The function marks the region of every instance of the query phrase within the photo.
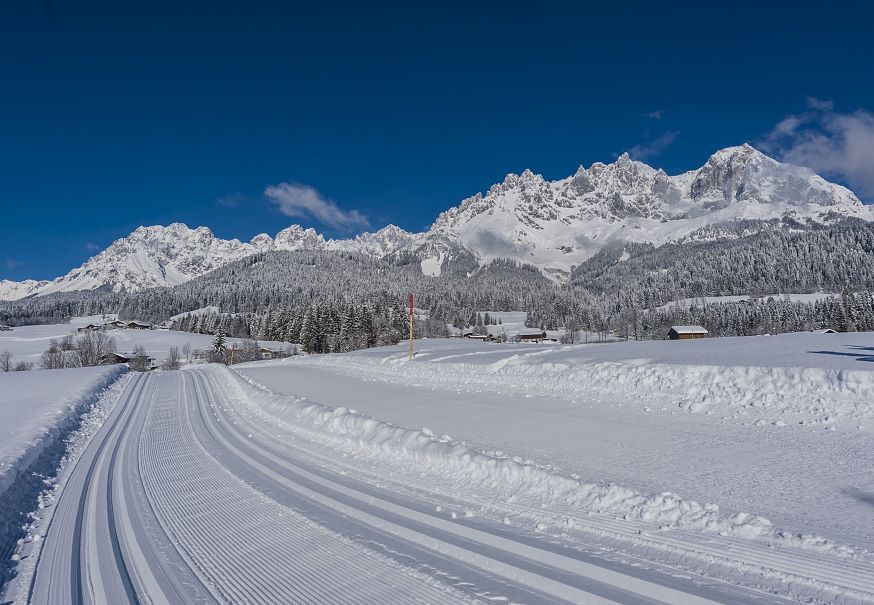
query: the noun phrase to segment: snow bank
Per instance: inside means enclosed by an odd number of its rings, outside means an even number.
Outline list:
[[[501,393],[512,395],[534,394],[569,399],[622,396],[629,400],[667,405],[689,412],[755,413],[774,421],[785,415],[798,415],[804,423],[826,422],[837,418],[874,419],[874,400],[869,396],[874,388],[874,371],[819,368],[702,365],[651,363],[648,359],[602,362],[575,359],[571,356],[549,361],[539,354],[507,354],[496,361],[484,364],[459,361],[440,363],[407,359],[406,355],[399,353],[381,357],[365,356],[324,356],[308,358],[307,363],[329,368],[335,372],[358,375],[367,378],[447,390]]]
[[[242,413],[279,430],[303,437],[370,464],[414,471],[419,476],[427,475],[429,484],[446,493],[488,493],[491,502],[529,502],[531,510],[546,512],[545,508],[557,508],[583,517],[588,511],[606,514],[620,518],[656,524],[662,528],[672,527],[711,532],[734,537],[776,539],[780,537],[767,519],[743,513],[728,515],[722,514],[717,506],[686,500],[670,492],[648,495],[615,484],[587,483],[525,460],[480,451],[446,437],[438,438],[428,430],[413,430],[393,425],[342,407],[331,408],[296,397],[278,395],[222,367],[209,366],[205,369],[225,392],[228,400]]]
[[[128,370],[127,366],[101,366],[103,367],[6,373],[0,373],[0,411],[3,421],[0,425],[0,494],[9,489],[21,472],[29,467],[36,458],[77,420],[79,414],[97,398],[97,394]]]
[[[57,472],[69,461],[71,454],[84,448],[88,440],[102,423],[102,415],[96,410],[98,402],[117,399],[127,379],[117,380],[128,371],[126,366],[103,367],[0,374],[0,410],[4,421],[0,426],[0,601],[3,597],[4,584],[21,565],[31,569],[35,562],[29,550],[38,545],[45,530],[35,531],[34,526],[45,516],[43,512],[58,495]]]

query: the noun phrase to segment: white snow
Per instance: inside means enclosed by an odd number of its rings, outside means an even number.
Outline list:
[[[422,273],[427,276],[438,276],[441,274],[443,262],[446,256],[445,251],[441,251],[435,256],[428,257],[422,260],[420,265]]]
[[[716,226],[746,220],[788,219],[802,223],[830,224],[841,218],[873,219],[872,211],[846,188],[828,182],[805,168],[780,163],[746,145],[716,151],[702,168],[673,177],[624,155],[611,164],[595,163],[588,169],[581,167],[573,176],[552,182],[527,170],[492,186],[485,195],[479,193],[440,214],[426,233],[410,233],[393,225],[349,239],[327,240],[314,230],[292,225],[272,237],[261,233],[248,242],[218,239],[206,226],[192,229],[179,222],[166,226],[140,227],[69,273],[50,282],[0,282],[0,300],[103,287],[131,291],[180,284],[230,262],[261,252],[277,250],[329,250],[352,251],[380,258],[405,250],[419,255],[423,274],[438,276],[458,245],[469,250],[483,262],[498,258],[510,258],[539,266],[550,278],[559,280],[609,242],[620,241],[663,243],[673,241],[713,239]]]
[[[753,521],[759,515],[788,530],[786,540],[815,548],[824,539],[874,550],[874,523],[870,522],[870,500],[874,494],[874,450],[872,446],[874,370],[870,336],[866,334],[791,334],[782,336],[607,344],[569,347],[478,343],[465,341],[417,341],[415,359],[408,362],[402,346],[343,354],[250,364],[239,371],[275,391],[302,396],[329,406],[348,408],[406,427],[428,427],[434,435],[452,434],[453,439],[553,467],[564,476],[577,476],[593,485],[608,480],[638,495],[670,491],[672,502],[698,501],[719,505],[720,515],[740,514],[757,529],[721,527],[720,531],[770,535],[771,525]],[[672,505],[662,504],[666,516],[678,514]]]
[[[60,339],[69,334],[76,334],[77,326],[92,323],[102,323],[101,316],[74,319],[70,324],[53,324],[37,326],[20,326],[11,331],[0,332],[0,352],[9,351],[13,353],[13,361],[31,361],[38,368],[40,356],[49,347],[51,339]],[[193,349],[210,349],[214,336],[206,334],[198,334],[169,330],[142,330],[117,329],[105,332],[115,340],[117,352],[130,354],[135,346],[142,345],[146,350],[147,354],[159,363],[165,359],[171,346],[177,346],[181,350],[185,343],[189,343]],[[262,346],[275,349],[284,349],[289,343],[269,341],[258,341]],[[227,338],[228,346],[241,343],[242,339],[235,338]]]
[[[169,318],[168,323],[171,323],[177,320],[182,319],[187,316],[192,316],[192,317],[201,315],[218,314],[220,311],[218,306],[208,306],[184,312],[175,315]]]
[[[75,326],[98,325],[118,320],[118,314],[98,314],[98,315],[71,317],[69,324]]]
[[[793,302],[797,302],[809,304],[839,296],[838,294],[826,293],[821,292],[817,293],[794,293],[780,294],[780,293],[754,297],[749,295],[736,295],[714,296],[684,298],[673,301],[657,307],[660,310],[669,310],[675,308],[688,309],[694,306],[700,307],[713,304],[722,304],[741,303],[755,300],[773,298],[776,300],[789,300]]]
[[[121,366],[106,366],[94,368],[82,368],[33,372],[0,373],[0,479],[0,493],[4,492],[14,481],[19,472],[27,468],[46,447],[54,441],[63,429],[88,403],[95,394],[113,381],[128,368]]]

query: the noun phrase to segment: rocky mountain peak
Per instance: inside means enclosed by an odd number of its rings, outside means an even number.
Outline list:
[[[704,232],[732,232],[711,227],[736,221],[755,222],[790,220],[792,224],[826,224],[848,217],[872,220],[871,210],[846,188],[830,183],[808,169],[777,162],[748,144],[718,150],[699,168],[674,177],[623,154],[610,164],[595,162],[587,169],[581,166],[568,178],[550,182],[531,170],[508,175],[503,181],[441,213],[426,233],[411,233],[393,225],[349,239],[327,240],[313,229],[292,224],[274,237],[261,233],[247,243],[217,238],[208,227],[190,228],[183,223],[140,227],[64,276],[50,282],[0,282],[0,299],[109,287],[116,290],[133,290],[178,284],[256,252],[310,249],[348,250],[381,258],[404,250],[420,256],[429,274],[438,275],[442,263],[456,257],[486,262],[494,258],[509,258],[537,265],[552,275],[567,274],[573,267],[593,255],[607,242],[618,240],[656,243],[679,241]]]

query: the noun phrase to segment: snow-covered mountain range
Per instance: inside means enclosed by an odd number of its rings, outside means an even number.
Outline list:
[[[419,257],[423,273],[439,274],[446,264],[458,256],[475,257],[481,264],[496,258],[510,258],[533,264],[558,280],[613,240],[660,243],[719,236],[718,226],[743,221],[782,221],[797,228],[812,224],[828,224],[850,217],[874,221],[874,213],[846,188],[827,181],[808,169],[775,161],[749,145],[718,150],[702,168],[672,177],[624,154],[611,164],[596,163],[563,180],[549,181],[530,171],[508,175],[504,181],[440,214],[428,232],[413,234],[393,225],[346,240],[326,239],[314,230],[294,225],[272,237],[262,233],[248,242],[218,239],[206,226],[193,229],[178,223],[167,226],[141,227],[64,276],[51,281],[0,281],[0,300],[106,287],[117,291],[176,285],[251,254],[275,250],[319,249],[353,251],[380,258],[406,251]]]

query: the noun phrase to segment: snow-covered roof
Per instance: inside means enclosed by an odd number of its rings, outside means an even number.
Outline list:
[[[519,336],[542,336],[546,331],[539,329],[526,329],[524,330],[520,330],[518,333]]]
[[[686,325],[682,326],[672,326],[672,330],[679,334],[708,334],[708,331],[704,327],[695,325]]]

